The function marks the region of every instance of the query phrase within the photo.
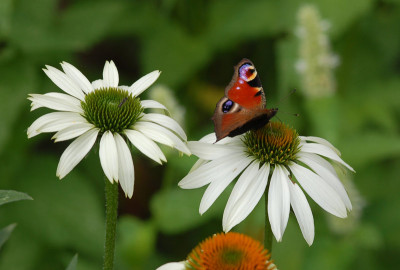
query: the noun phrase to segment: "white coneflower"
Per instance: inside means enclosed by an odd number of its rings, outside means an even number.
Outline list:
[[[202,199],[199,210],[201,215],[209,208],[228,185],[238,176],[239,177],[229,198],[223,217],[223,230],[226,232],[246,218],[254,208],[264,193],[268,195],[268,213],[272,231],[277,241],[281,241],[288,219],[291,206],[298,221],[305,240],[311,245],[314,238],[314,223],[312,213],[303,190],[318,204],[326,211],[336,216],[343,218],[347,217],[347,210],[351,210],[352,206],[348,196],[333,167],[325,158],[345,166],[353,171],[339,156],[338,150],[325,140],[317,137],[306,137],[298,136],[297,132],[282,123],[271,122],[264,127],[233,138],[226,138],[215,144],[216,138],[214,133],[208,135],[199,141],[188,142],[189,149],[200,158],[189,174],[180,181],[179,186],[185,189],[197,188],[209,184]]]
[[[141,78],[130,86],[119,86],[119,77],[117,69],[113,61],[106,61],[103,72],[103,79],[97,80],[91,83],[80,71],[70,64],[65,62],[61,63],[63,71],[47,65],[44,73],[65,93],[30,94],[28,99],[32,101],[31,111],[41,107],[45,107],[58,111],[45,114],[32,123],[27,132],[29,138],[45,132],[58,132],[52,137],[57,142],[76,138],[67,148],[61,156],[57,169],[57,176],[61,179],[67,175],[87,154],[99,138],[100,144],[99,154],[101,164],[105,174],[111,183],[119,182],[127,197],[132,198],[134,187],[134,167],[131,154],[128,146],[129,142],[144,154],[158,163],[165,162],[166,158],[155,142],[171,146],[186,154],[191,154],[185,143],[187,139],[185,133],[176,121],[165,115],[153,113],[143,113],[146,108],[156,108],[167,109],[161,104],[152,100],[140,100],[139,95],[155,82],[160,75],[160,71],[154,71]]]
[[[180,262],[168,263],[156,269],[159,270],[215,270],[231,270],[235,269],[250,270],[275,270],[277,269],[275,265],[270,259],[270,255],[269,251],[265,249],[261,243],[243,234],[232,232],[226,234],[220,233],[208,238],[195,247],[188,256],[186,261]]]

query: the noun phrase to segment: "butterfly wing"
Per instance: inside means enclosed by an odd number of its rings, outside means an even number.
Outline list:
[[[225,96],[217,103],[213,118],[217,141],[227,136],[232,137],[243,133],[253,128],[258,128],[266,124],[276,113],[278,109],[265,109],[266,104],[264,92],[257,72],[252,62],[247,59],[242,59],[234,69],[234,74],[230,83],[225,90]]]
[[[262,86],[261,81],[255,68],[253,63],[247,59],[242,59],[239,64],[234,67],[234,74],[231,81],[225,90],[225,96],[236,103],[240,104],[243,107],[251,109],[260,108],[265,108],[266,105],[265,96]]]

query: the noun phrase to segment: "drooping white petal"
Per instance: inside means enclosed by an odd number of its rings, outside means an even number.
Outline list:
[[[214,179],[207,188],[203,196],[201,201],[199,211],[201,215],[209,209],[209,208],[232,181],[243,171],[252,160],[249,158],[239,158],[233,161],[229,169],[227,168],[224,172],[220,171],[218,175],[210,176]],[[243,172],[245,173],[248,171],[246,170]]]
[[[47,69],[43,69],[43,70],[50,79],[61,89],[68,94],[77,98],[81,100],[84,100],[84,96],[85,97],[83,92],[78,85],[65,74],[59,70],[53,67],[45,65]]]
[[[302,143],[300,144],[301,148],[301,152],[313,153],[324,156],[333,160],[345,166],[350,170],[354,172],[355,172],[354,169],[341,159],[331,148],[321,144],[315,143]]]
[[[58,142],[67,140],[75,138],[81,135],[86,132],[95,126],[89,123],[77,123],[63,129],[62,129],[55,134],[51,139],[55,139],[55,142]]]
[[[184,270],[186,269],[185,264],[185,262],[172,262],[163,265],[157,268],[156,270]]]
[[[311,246],[313,242],[315,233],[314,228],[314,222],[312,212],[310,207],[304,194],[298,185],[292,182],[291,180],[287,179],[288,185],[290,192],[290,200],[292,208],[297,219],[304,238],[305,238],[306,242]]]
[[[258,161],[248,166],[247,170],[253,170],[246,178],[242,178],[243,174],[242,175],[237,182],[230,196],[223,215],[223,230],[226,232],[231,230],[235,226],[244,220],[253,210],[264,193],[267,185],[270,168],[269,164],[264,164],[260,169]]]
[[[56,175],[61,179],[67,175],[86,155],[90,150],[94,144],[96,139],[100,129],[94,128],[85,133],[73,141],[66,149],[63,153],[60,159],[57,169]]]
[[[315,202],[328,212],[338,217],[345,218],[347,215],[345,204],[336,191],[328,184],[318,175],[306,168],[295,163],[292,163],[289,167],[292,172],[301,186]]]
[[[131,85],[129,89],[129,92],[131,92],[133,96],[138,96],[155,82],[158,78],[161,72],[157,70],[156,70],[144,76]]]
[[[290,193],[289,188],[287,183],[288,177],[288,171],[282,166],[276,164],[271,178],[271,181],[268,193],[268,215],[271,226],[272,231],[275,237],[278,242],[282,241],[282,237],[286,227],[288,221],[290,208]]]
[[[99,154],[101,165],[105,175],[111,183],[118,182],[118,162],[119,164],[117,149],[113,134],[111,131],[106,131],[102,136],[100,142]]]
[[[118,71],[113,61],[109,61],[111,62],[106,61],[103,71],[103,82],[106,87],[118,87],[119,79]]]
[[[352,209],[352,205],[348,195],[343,185],[339,179],[336,173],[332,173],[332,172],[329,168],[333,169],[329,162],[324,159],[316,154],[306,153],[302,153],[300,152],[298,156],[298,160],[302,162],[308,166],[333,188],[338,194],[341,198],[346,206],[347,209],[350,210]]]
[[[134,166],[131,154],[129,149],[126,143],[122,137],[118,133],[114,133],[114,138],[116,143],[118,155],[118,163],[119,181],[123,190],[128,198],[132,198],[133,193],[134,189]]]
[[[88,123],[80,114],[78,118],[77,114],[76,115],[71,114],[65,117],[56,119],[41,126],[37,131],[41,133],[52,132],[56,132],[74,125],[79,124]]]
[[[93,89],[100,89],[105,88],[107,87],[102,79],[100,79],[93,81],[92,84]]]
[[[141,106],[145,109],[151,108],[156,109],[162,109],[168,111],[168,110],[165,106],[158,102],[153,100],[141,100]]]
[[[169,129],[173,131],[177,134],[185,141],[187,141],[187,137],[184,131],[178,123],[173,119],[165,115],[154,113],[146,113],[148,114],[144,114],[141,118],[141,121],[147,121],[156,123]]]
[[[189,141],[187,144],[192,154],[196,155],[197,156],[202,159],[209,160],[211,160],[219,158],[225,155],[228,155],[236,153],[244,152],[245,149],[244,146],[228,145],[223,145],[204,143],[200,141]]]
[[[201,159],[200,159],[199,158],[191,168],[189,171],[189,173],[190,173],[197,169],[209,161]]]
[[[85,93],[89,93],[94,90],[92,85],[90,82],[77,68],[70,64],[66,62],[62,62],[61,65],[65,73],[82,89]]]
[[[157,163],[162,164],[161,160],[162,161],[166,162],[166,158],[162,151],[161,150],[157,145],[156,143],[155,143],[140,132],[135,130],[126,129],[124,132],[132,144],[140,151],[145,155],[157,162]]]
[[[72,124],[83,123],[87,121],[79,114],[74,112],[51,112],[40,117],[34,121],[28,129],[27,132],[28,138],[29,138],[33,137],[42,132],[40,129],[47,124],[57,120],[60,119],[68,119],[68,122],[72,122]]]
[[[339,156],[340,156],[340,151],[335,147],[328,141],[324,139],[319,137],[309,136],[299,136],[300,139],[305,142],[305,141],[309,141],[321,144],[326,146],[330,148]]]
[[[184,143],[173,133],[167,129],[159,125],[149,122],[139,121],[132,127],[139,131],[151,139],[158,142],[169,146],[175,148],[180,151],[190,156],[190,151],[187,147],[185,143]]]
[[[28,99],[32,101],[31,107],[31,111],[41,107],[46,107],[54,110],[61,111],[69,111],[74,112],[83,113],[83,111],[80,104],[80,100],[68,95],[60,93],[47,93],[42,95],[40,94],[30,94]]]
[[[237,168],[242,162],[247,160],[243,154],[233,155],[225,156],[215,160],[209,162],[201,166],[197,169],[185,176],[178,184],[181,188],[186,189],[192,189],[200,187],[209,184],[212,180],[217,179],[225,178],[226,174],[234,173],[239,170]],[[250,164],[248,162],[246,165]]]

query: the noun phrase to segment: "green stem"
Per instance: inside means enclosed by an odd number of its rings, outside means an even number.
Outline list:
[[[270,254],[272,253],[272,237],[273,233],[272,232],[271,227],[268,216],[268,194],[269,184],[267,188],[266,188],[264,196],[265,196],[265,228],[264,241],[264,245],[265,249],[269,250]]]
[[[106,230],[104,250],[104,257],[103,270],[112,270],[114,265],[115,240],[117,219],[118,201],[118,183],[112,184],[106,177],[105,182],[105,188],[106,210]]]

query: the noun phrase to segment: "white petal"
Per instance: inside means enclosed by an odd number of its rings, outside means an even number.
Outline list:
[[[173,119],[165,115],[154,113],[147,113],[149,114],[144,114],[141,119],[143,121],[148,121],[156,123],[169,129],[173,131],[180,136],[183,140],[187,141],[187,137],[184,131],[178,123]]]
[[[237,146],[223,145],[204,143],[200,141],[189,141],[187,144],[192,154],[193,154],[197,156],[202,159],[209,160],[211,160],[219,158],[223,156],[238,153],[244,153],[246,149],[242,146]]]
[[[121,85],[119,86],[118,87],[118,88],[123,90],[128,91],[129,90],[129,86]]]
[[[306,141],[310,141],[321,144],[327,146],[332,149],[332,150],[336,152],[336,154],[340,156],[340,151],[335,147],[328,141],[324,139],[319,137],[309,136],[299,136],[301,140]]]
[[[62,62],[61,65],[64,71],[85,93],[89,93],[94,90],[92,85],[90,82],[77,68],[70,64],[66,62]]]
[[[156,143],[155,143],[140,132],[133,130],[126,129],[124,132],[132,144],[140,151],[145,155],[157,162],[157,163],[162,164],[161,160],[162,161],[166,162],[166,158],[162,151],[161,150],[157,145]]]
[[[154,123],[148,122],[139,121],[132,127],[141,132],[149,138],[160,143],[167,145],[176,149],[190,156],[190,151],[187,147],[185,143],[184,143],[173,133],[167,129],[161,126]]]
[[[53,112],[44,115],[35,120],[27,130],[28,138],[30,138],[37,135],[41,133],[40,129],[47,124],[57,120],[60,119],[70,119],[67,121],[71,121],[74,123],[72,124],[78,123],[87,122],[86,121],[82,116],[77,113],[73,112]]]
[[[61,89],[68,94],[77,98],[81,100],[84,100],[85,95],[78,85],[65,74],[59,70],[55,68],[50,66],[46,66],[47,70],[43,68],[43,70],[50,79]]]
[[[144,76],[138,80],[133,84],[131,86],[129,89],[133,96],[138,96],[155,82],[158,78],[161,72],[157,70],[156,70]]]
[[[275,237],[278,242],[282,241],[282,237],[286,227],[288,221],[290,208],[290,194],[288,184],[287,185],[288,174],[287,170],[281,165],[275,165],[275,167],[271,179],[271,181],[268,193],[268,215],[271,226],[272,231]]]
[[[68,95],[59,93],[47,93],[43,95],[39,94],[30,94],[28,99],[32,101],[31,107],[31,111],[41,107],[45,107],[59,111],[69,111],[73,112],[84,113],[81,107],[80,100]]]
[[[111,131],[106,131],[102,136],[100,141],[100,145],[99,154],[101,165],[106,176],[111,183],[118,182],[118,162],[119,164],[117,149],[115,140],[113,135]]]
[[[47,123],[43,125],[37,130],[41,133],[50,132],[56,132],[74,125],[78,124],[89,123],[83,117],[78,114],[69,114],[71,115],[67,115],[62,118],[54,119],[56,120]]]
[[[185,264],[185,262],[172,262],[163,265],[157,268],[156,270],[184,270],[186,269]]]
[[[209,162],[201,166],[197,169],[190,173],[181,180],[178,184],[181,188],[186,189],[192,189],[200,187],[208,184],[212,181],[216,179],[217,180],[231,174],[240,173],[241,171],[237,167],[242,164],[247,162],[246,166],[251,162],[242,154],[237,155],[233,155],[225,156],[215,160]]]
[[[202,142],[206,143],[211,144],[215,143],[216,139],[216,135],[213,131],[213,133],[208,134],[201,138],[199,141]]]
[[[96,140],[99,130],[95,128],[85,133],[73,141],[67,148],[63,153],[60,159],[57,169],[56,175],[61,179],[67,175],[86,155],[90,150],[94,144]]]
[[[330,213],[341,218],[345,218],[347,215],[345,204],[335,190],[329,185],[318,175],[308,169],[297,164],[295,162],[289,166],[292,172],[302,187],[309,195],[313,200],[325,210]]]
[[[223,230],[226,232],[230,230],[245,219],[253,210],[264,193],[268,182],[268,178],[270,169],[269,164],[264,164],[260,169],[258,161],[249,166],[246,170],[252,171],[245,177],[241,177],[245,174],[244,172],[237,182],[230,196],[224,212],[223,221]]]
[[[208,162],[207,160],[199,159],[198,159],[189,171],[189,173],[190,173],[197,169]]]
[[[222,170],[214,175],[213,178],[214,180],[210,184],[206,190],[203,196],[201,201],[199,211],[201,215],[209,209],[209,208],[215,201],[223,191],[247,166],[252,160],[249,158],[237,158],[237,160],[232,161],[230,168],[223,171]],[[248,171],[246,170],[243,172],[245,173]]]
[[[313,143],[302,143],[300,144],[301,148],[301,152],[313,153],[324,156],[333,160],[345,166],[350,170],[354,172],[355,172],[354,169],[341,159],[331,148],[321,144]]]
[[[103,81],[104,80],[99,79],[94,81],[93,80],[92,85],[93,89],[102,89],[107,87]]]
[[[300,152],[298,156],[298,160],[302,162],[308,166],[316,173],[336,191],[343,201],[349,211],[352,209],[352,205],[347,193],[343,185],[340,181],[336,173],[337,172],[332,173],[331,169],[333,169],[329,162],[324,159],[316,154],[304,153]]]
[[[62,129],[55,134],[52,138],[53,140],[54,138],[56,143],[57,142],[68,140],[79,136],[86,132],[92,128],[94,128],[93,124],[87,123],[77,123],[63,129]]]
[[[312,212],[310,207],[304,194],[298,185],[292,182],[291,180],[287,179],[290,192],[290,200],[292,208],[297,219],[304,238],[305,238],[306,242],[311,246],[313,242],[314,238],[314,222]]]
[[[158,102],[153,100],[141,100],[141,106],[145,109],[149,108],[158,109],[163,109],[167,111],[169,110],[165,107],[165,106]]]
[[[216,137],[215,133],[211,133],[198,140],[201,142],[207,143],[210,144],[223,144],[221,145],[229,144],[234,144],[243,145],[242,141],[241,140],[241,135],[233,137],[234,138],[228,137],[226,137],[217,142],[216,141]]]
[[[133,193],[134,189],[134,166],[131,154],[129,149],[126,143],[122,137],[118,133],[114,133],[114,138],[116,143],[118,155],[118,163],[119,181],[123,190],[124,190],[125,194],[128,198],[132,198]]]
[[[103,82],[106,87],[118,87],[119,79],[119,77],[117,69],[113,61],[108,62],[107,60],[106,62],[103,71]]]

